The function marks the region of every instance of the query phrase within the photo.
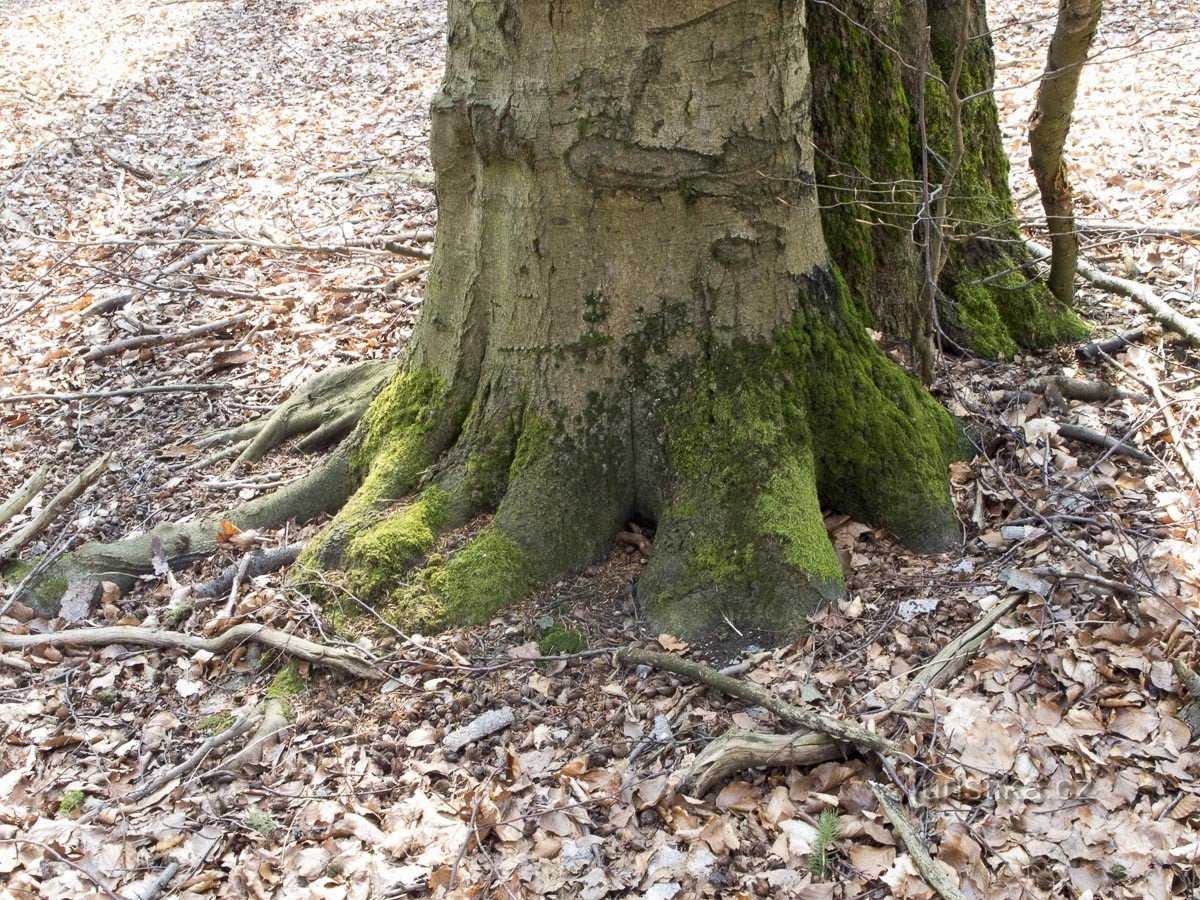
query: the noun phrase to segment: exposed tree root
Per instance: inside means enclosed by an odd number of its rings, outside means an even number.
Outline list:
[[[927,841],[920,835],[897,796],[889,787],[873,782],[868,783],[886,816],[892,824],[920,874],[933,890],[944,900],[966,900],[965,895],[951,883],[949,876],[933,859]]]
[[[900,753],[899,749],[881,735],[867,730],[858,724],[795,706],[777,697],[762,687],[724,675],[708,666],[668,654],[627,647],[617,652],[617,659],[629,665],[646,665],[696,680],[724,693],[763,707],[787,723],[801,726],[834,739],[876,753]]]
[[[1109,275],[1079,261],[1077,268],[1078,274],[1101,289],[1133,299],[1165,327],[1183,336],[1194,345],[1200,346],[1200,323],[1178,312],[1149,288],[1137,282]],[[1044,260],[1051,257],[1050,251],[1031,241],[1025,241],[1026,246],[1035,257]]]
[[[1126,456],[1147,464],[1155,462],[1153,457],[1118,439],[1086,427],[1074,424],[1064,424],[1059,426],[1058,433],[1063,438],[1103,448],[1113,454]]]
[[[246,747],[224,761],[218,766],[204,773],[202,780],[211,780],[215,778],[234,775],[245,766],[259,764],[265,751],[278,742],[281,733],[291,724],[286,701],[276,698],[269,698],[262,707],[262,716],[255,731]]]
[[[17,649],[33,647],[74,645],[87,646],[106,646],[114,644],[127,644],[168,649],[202,650],[217,654],[246,641],[252,641],[320,666],[340,671],[357,678],[380,680],[386,676],[371,663],[345,650],[316,643],[304,638],[254,623],[241,623],[212,638],[205,638],[184,633],[125,626],[73,629],[50,633],[17,635],[0,633],[0,649]]]
[[[220,459],[237,454],[228,471],[233,472],[245,465],[257,461],[284,442],[300,435],[305,435],[298,445],[303,450],[314,450],[340,439],[353,429],[374,397],[395,371],[397,364],[390,360],[371,360],[326,372],[313,378],[268,416],[209,436],[201,442],[202,446],[228,445],[225,449],[188,468],[202,468]]]
[[[719,781],[729,775],[752,768],[767,767],[808,766],[843,757],[845,753],[845,746],[827,735],[809,732],[781,735],[753,733],[734,728],[710,743],[697,755],[679,788],[684,793],[701,798]]]

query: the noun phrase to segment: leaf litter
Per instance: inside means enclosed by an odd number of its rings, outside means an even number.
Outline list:
[[[349,683],[302,663],[287,680],[290,723],[252,765],[208,779],[202,767],[133,802],[127,796],[219,735],[278,684],[288,662],[253,644],[225,656],[121,647],[35,650],[0,668],[0,896],[361,897],[931,897],[867,784],[892,778],[871,758],[741,772],[699,798],[678,791],[689,761],[725,729],[785,732],[770,714],[655,670],[619,668],[607,654],[539,662],[550,627],[578,631],[592,648],[649,640],[631,595],[641,551],[620,545],[605,562],[547,588],[486,626],[428,637],[367,630],[355,641],[390,673],[382,688]],[[231,489],[206,487],[210,475],[187,470],[203,433],[254,418],[327,366],[399,354],[420,306],[422,272],[384,289],[415,261],[372,251],[386,235],[432,229],[437,219],[427,181],[427,109],[441,73],[441,3],[167,3],[131,9],[117,3],[16,0],[0,16],[0,116],[12,124],[0,137],[0,319],[30,307],[0,332],[0,393],[59,392],[222,378],[223,392],[2,406],[0,486],[7,497],[34,458],[56,461],[46,497],[103,449],[115,452],[109,472],[36,551],[129,534],[300,474],[312,461],[297,452],[274,453]],[[998,363],[952,361],[939,389],[948,407],[980,428],[986,453],[951,472],[966,548],[944,557],[913,557],[876,529],[833,515],[827,523],[847,573],[848,599],[824,610],[797,644],[740,659],[740,676],[794,703],[862,721],[879,720],[928,660],[991,608],[1019,598],[964,669],[907,717],[897,778],[937,860],[967,897],[1181,897],[1196,892],[1200,839],[1200,767],[1174,660],[1196,667],[1200,569],[1195,488],[1178,462],[1174,440],[1196,455],[1196,356],[1168,335],[1154,335],[1109,363],[1078,363],[1068,350]],[[1094,65],[1087,70],[1069,151],[1083,219],[1166,226],[1196,212],[1200,111],[1192,86],[1200,19],[1191,3],[1109,3]],[[1194,238],[1132,233],[1089,236],[1088,258],[1148,282],[1195,316],[1200,251]],[[248,579],[232,603],[199,606],[172,626],[209,635],[246,620],[324,640],[340,639],[317,607],[272,573]],[[256,544],[302,541],[316,526],[228,539],[219,556],[185,573],[158,575],[124,598],[106,591],[93,623],[164,627],[183,589],[236,562]],[[1001,83],[1027,86],[1039,73],[1054,9],[1028,0],[991,3]],[[1169,394],[1177,431],[1146,401],[1063,402],[1026,386],[1038,375],[1109,381],[1139,395],[1150,373]],[[1032,86],[999,93],[1020,210],[1031,223],[1040,214],[1021,146]],[[88,349],[133,335],[173,333],[249,311],[240,329],[86,363]],[[1102,333],[1143,324],[1137,307],[1084,289],[1082,304]],[[1063,422],[1126,438],[1157,461],[1147,465],[1062,438]],[[8,632],[51,627],[17,603],[0,623]],[[221,245],[202,260],[159,279],[200,237]],[[812,871],[820,822],[838,818],[821,877]],[[659,649],[694,657],[718,651],[660,635]],[[114,316],[81,316],[82,310],[123,293],[133,294]]]

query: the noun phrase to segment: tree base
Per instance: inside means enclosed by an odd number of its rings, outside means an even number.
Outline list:
[[[768,341],[737,343],[657,372],[628,356],[627,371],[644,377],[638,391],[656,398],[651,410],[620,394],[590,400],[588,414],[572,418],[545,398],[504,390],[504,380],[477,384],[471,401],[427,370],[412,368],[396,377],[368,413],[348,452],[362,486],[321,537],[307,547],[292,579],[332,600],[339,621],[368,605],[397,628],[420,631],[485,622],[531,589],[600,559],[628,520],[640,517],[656,523],[655,549],[637,589],[654,626],[690,638],[723,629],[765,629],[782,639],[800,629],[810,613],[842,592],[842,570],[824,529],[825,506],[886,527],[914,549],[944,550],[959,538],[945,472],[962,445],[954,423],[914,380],[877,353],[862,330],[845,284],[829,270],[816,270],[804,280],[802,312]],[[439,537],[491,512],[494,516],[457,548],[440,547]]]

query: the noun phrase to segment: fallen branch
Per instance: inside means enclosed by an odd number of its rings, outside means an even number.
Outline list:
[[[243,736],[262,718],[262,707],[256,707],[252,711],[239,718],[223,731],[211,736],[184,761],[160,774],[131,792],[126,798],[131,801],[138,801],[155,793],[161,788],[175,779],[188,775],[194,770],[217,749]]]
[[[867,782],[878,801],[882,810],[896,830],[915,866],[929,886],[944,900],[966,900],[965,895],[952,884],[946,872],[933,860],[928,844],[913,824],[906,810],[902,807],[898,798],[890,788],[875,782]]]
[[[697,797],[703,796],[719,781],[729,775],[752,768],[767,767],[810,766],[844,756],[844,746],[825,734],[805,732],[788,735],[760,734],[733,728],[710,743],[698,755],[685,775],[680,788],[681,792]]]
[[[1093,360],[1105,354],[1114,354],[1142,340],[1145,334],[1145,329],[1140,327],[1099,341],[1091,341],[1077,346],[1075,352],[1077,357],[1083,360]]]
[[[164,890],[180,870],[180,864],[172,860],[152,882],[132,896],[130,900],[155,900]]]
[[[192,383],[157,385],[96,391],[85,391],[53,394],[47,393],[0,396],[0,404],[42,401],[67,401],[101,399],[136,396],[148,394],[163,393],[213,392],[227,389],[230,385],[223,382],[217,383]]]
[[[1148,387],[1161,412],[1171,438],[1172,448],[1194,486],[1200,488],[1200,467],[1192,456],[1185,443],[1183,432],[1163,391],[1153,367],[1146,363],[1142,367],[1142,376],[1139,380]]]
[[[944,647],[928,662],[922,665],[921,670],[901,696],[891,707],[892,711],[909,710],[915,708],[927,691],[942,686],[954,676],[979,649],[999,619],[1013,608],[1024,597],[1024,593],[1017,593],[998,604],[956,638]]]
[[[153,289],[159,281],[205,259],[226,246],[225,241],[201,247],[184,257],[168,265],[159,272],[146,279],[139,279],[142,287],[127,289],[109,297],[95,302],[80,312],[80,317],[85,317],[107,313],[120,309],[133,300],[139,290]]]
[[[130,350],[183,342],[232,328],[250,319],[249,313],[242,313],[228,318],[198,326],[179,332],[167,334],[153,334],[134,336],[92,348],[81,357],[86,361],[94,361]]]
[[[762,707],[773,713],[782,720],[877,753],[898,752],[887,739],[854,723],[792,705],[763,688],[722,674],[708,666],[673,655],[632,648],[623,648],[617,652],[617,659],[631,665],[646,665],[698,681],[726,694]]]
[[[1118,387],[1104,382],[1089,382],[1060,375],[1038,378],[1026,383],[1026,388],[1036,392],[1043,392],[1052,388],[1057,389],[1063,398],[1091,403],[1102,403],[1117,399],[1129,399],[1144,402],[1149,399],[1146,395],[1134,394]]]
[[[262,551],[249,556],[242,578],[254,578],[288,566],[296,560],[304,547],[304,543],[295,543],[281,547]],[[242,567],[241,563],[234,563],[224,569],[219,575],[193,588],[192,593],[196,598],[210,599],[228,594]]]
[[[1091,283],[1107,291],[1128,297],[1138,303],[1165,327],[1178,333],[1194,344],[1200,345],[1200,323],[1178,312],[1149,288],[1140,283],[1106,274],[1080,261],[1077,267],[1078,273]],[[1044,260],[1050,257],[1050,251],[1028,239],[1025,243],[1035,257]]]
[[[27,480],[0,508],[0,526],[7,524],[11,519],[20,514],[45,485],[49,467],[44,466]]]
[[[1122,455],[1136,459],[1144,463],[1155,463],[1154,457],[1129,445],[1121,440],[1083,426],[1072,424],[1059,425],[1057,434],[1066,439],[1088,444],[1103,448],[1116,455]]]
[[[179,649],[220,654],[232,646],[251,641],[321,666],[341,671],[358,678],[381,680],[386,675],[369,662],[342,649],[324,645],[256,623],[240,623],[217,636],[206,638],[184,633],[128,626],[112,626],[23,635],[0,634],[0,649],[17,649],[33,647],[74,645],[91,647],[127,644],[165,649]]]
[[[0,547],[0,562],[6,561],[15,555],[28,543],[34,539],[53,523],[64,509],[92,485],[106,469],[111,459],[111,453],[106,453],[88,466],[59,492],[36,516]]]

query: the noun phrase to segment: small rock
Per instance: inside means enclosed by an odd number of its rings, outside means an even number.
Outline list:
[[[652,739],[660,743],[667,743],[673,740],[673,732],[669,720],[665,715],[660,714],[655,717],[652,725],[651,734]]]
[[[465,746],[506,728],[513,724],[514,720],[513,710],[509,707],[504,707],[499,709],[486,711],[467,725],[448,733],[443,740],[443,745],[452,752],[457,752]]]
[[[898,605],[897,614],[903,621],[910,622],[919,615],[931,612],[937,608],[940,602],[939,598],[924,597],[926,598],[915,598],[903,601]]]

